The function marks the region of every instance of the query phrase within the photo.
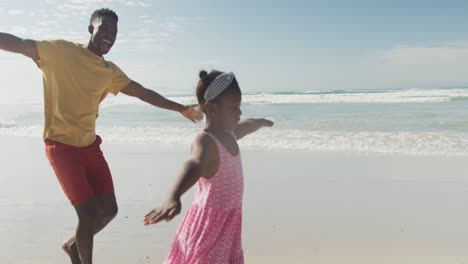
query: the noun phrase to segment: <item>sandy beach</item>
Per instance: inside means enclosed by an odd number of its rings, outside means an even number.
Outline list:
[[[294,151],[247,150],[242,151],[245,179],[243,243],[247,263],[318,263],[323,264],[354,263],[429,264],[468,263],[468,228],[468,179],[465,174],[468,157],[383,155],[370,155],[347,153],[321,153]],[[0,175],[0,263],[17,264],[52,264],[67,263],[68,259],[60,249],[60,244],[72,234],[76,223],[75,214],[62,192],[45,156],[41,138],[1,136],[0,143],[3,147],[0,153],[3,171]],[[113,173],[119,208],[118,217],[95,238],[95,263],[163,263],[182,215],[171,222],[148,227],[142,226],[143,215],[160,203],[183,162],[189,155],[189,147],[139,143],[119,143],[107,141],[104,137],[103,150]],[[184,211],[191,203],[193,192],[184,196]]]

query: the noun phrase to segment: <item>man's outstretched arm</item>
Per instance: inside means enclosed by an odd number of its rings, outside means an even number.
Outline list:
[[[27,39],[23,39],[13,35],[6,33],[0,33],[0,49],[11,52],[16,53],[22,54],[34,60],[40,59],[36,44],[34,40]]]
[[[127,95],[135,97],[154,106],[165,109],[170,110],[176,111],[180,113],[187,118],[193,122],[199,121],[203,118],[203,114],[197,110],[195,105],[187,106],[181,105],[166,98],[154,91],[146,88],[134,81],[131,81],[126,87],[121,90],[121,92]]]

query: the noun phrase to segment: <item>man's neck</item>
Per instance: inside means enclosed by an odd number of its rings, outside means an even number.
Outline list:
[[[86,47],[86,48],[94,54],[98,56],[102,57],[102,54],[99,52],[97,50],[94,46],[91,41],[89,41]]]

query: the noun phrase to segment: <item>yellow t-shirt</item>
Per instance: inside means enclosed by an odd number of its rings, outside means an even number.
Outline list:
[[[108,93],[116,94],[131,82],[121,69],[111,62],[106,60],[102,57],[96,55],[80,44],[61,40],[49,40],[47,41],[36,41],[40,59],[36,62],[43,73],[44,99],[45,124],[43,138],[49,138],[62,143],[74,146],[81,147],[90,145],[96,139],[95,125],[99,112],[99,105]]]

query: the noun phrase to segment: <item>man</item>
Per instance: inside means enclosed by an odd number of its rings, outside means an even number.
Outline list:
[[[74,207],[78,217],[78,224],[75,235],[62,245],[63,250],[69,255],[73,264],[92,264],[93,240],[94,235],[104,228],[117,215],[117,207],[111,174],[100,148],[101,138],[95,134],[95,123],[98,116],[99,104],[109,93],[116,94],[120,92],[140,99],[157,107],[180,112],[184,116],[193,121],[199,121],[203,115],[191,106],[184,106],[169,100],[131,80],[113,63],[104,59],[103,55],[108,53],[116,40],[118,17],[111,9],[98,9],[92,15],[88,29],[91,36],[87,46],[62,40],[40,41],[19,38],[10,34],[0,33],[0,49],[24,55],[34,60],[43,73],[45,125],[43,135],[46,146],[46,154],[66,195]]]

